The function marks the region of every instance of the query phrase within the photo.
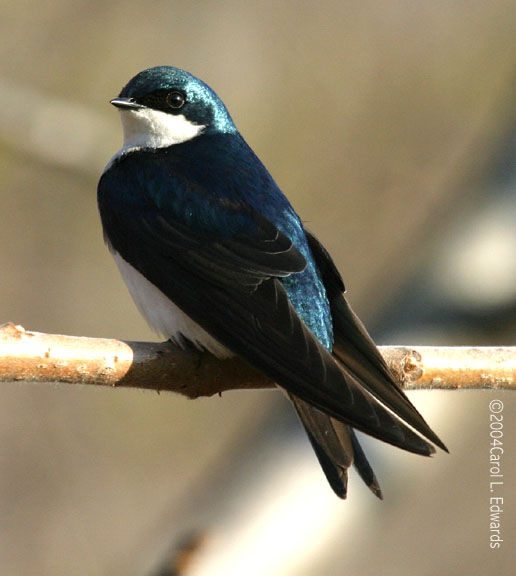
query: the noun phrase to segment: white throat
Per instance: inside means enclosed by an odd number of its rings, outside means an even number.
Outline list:
[[[183,115],[175,115],[148,108],[144,108],[136,110],[120,110],[123,128],[124,138],[123,148],[162,148],[187,141],[197,136],[204,130],[205,126],[192,123]]]
[[[175,115],[148,108],[133,110],[120,110],[124,139],[123,146],[110,160],[104,170],[105,173],[118,158],[130,151],[145,148],[156,149],[182,143],[192,139],[197,136],[205,129],[206,125],[198,125],[191,122],[183,115]]]

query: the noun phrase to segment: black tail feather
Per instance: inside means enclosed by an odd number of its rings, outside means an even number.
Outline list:
[[[383,500],[383,494],[373,470],[369,463],[361,446],[359,443],[354,430],[349,428],[354,455],[354,466],[361,478],[370,489],[379,499]]]

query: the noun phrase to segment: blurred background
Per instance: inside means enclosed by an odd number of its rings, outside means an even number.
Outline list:
[[[225,101],[238,127],[307,223],[330,250],[344,277],[350,301],[380,344],[516,345],[516,120],[515,111],[516,15],[514,1],[388,2],[355,0],[310,2],[162,1],[89,2],[77,0],[31,1],[0,1],[0,322],[12,321],[37,331],[138,340],[155,339],[136,310],[103,243],[96,205],[96,184],[103,167],[122,143],[118,114],[108,103],[140,69],[161,64],[181,66],[207,81]],[[510,392],[414,392],[409,396],[451,450],[427,460],[373,441],[364,440],[386,498],[378,502],[352,473],[347,502],[334,497],[287,402],[275,391],[232,392],[216,398],[188,401],[173,394],[28,384],[3,385],[0,403],[0,570],[1,574],[152,576],[166,573],[167,558],[192,541],[198,544],[184,575],[269,575],[273,576],[512,574],[516,553],[516,400]],[[505,443],[502,530],[502,549],[489,549],[489,403],[494,397],[504,401]]]

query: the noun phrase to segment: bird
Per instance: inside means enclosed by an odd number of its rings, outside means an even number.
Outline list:
[[[448,449],[404,394],[366,329],[345,298],[343,279],[324,245],[306,227],[278,185],[240,133],[223,102],[206,83],[179,67],[158,66],[146,69],[134,76],[110,103],[119,110],[123,129],[123,146],[108,163],[99,180],[97,198],[105,241],[136,305],[152,329],[174,343],[222,358],[239,356],[274,381],[287,394],[303,426],[329,484],[338,497],[347,498],[348,470],[352,465],[376,497],[383,498],[377,478],[357,438],[356,430],[410,452],[430,456],[437,448]]]

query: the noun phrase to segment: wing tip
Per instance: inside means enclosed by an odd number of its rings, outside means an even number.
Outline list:
[[[433,431],[428,427],[429,432],[425,433],[415,427],[416,431],[423,436],[425,440],[424,440],[428,447],[428,453],[424,452],[424,454],[429,456],[433,455],[436,451],[434,445],[444,451],[444,452],[449,453],[449,451],[447,447]]]
[[[383,501],[384,499],[383,494],[378,482],[377,481],[376,477],[375,476],[372,483],[368,485],[368,487],[371,491],[379,500]]]
[[[437,442],[435,440],[434,442],[438,447],[448,454],[450,453],[450,452],[446,445],[436,436]]]
[[[347,496],[347,491],[348,479],[347,470],[344,466],[335,466],[335,471],[338,473],[334,475],[328,473],[328,470],[323,467],[325,473],[329,484],[336,495],[342,500],[346,500]]]

